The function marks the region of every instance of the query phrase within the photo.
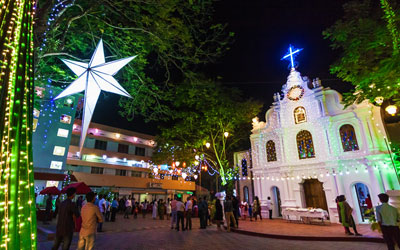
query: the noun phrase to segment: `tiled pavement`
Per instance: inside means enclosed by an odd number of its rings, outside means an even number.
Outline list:
[[[270,249],[295,250],[299,249],[312,250],[322,249],[326,250],[335,249],[345,250],[349,249],[376,250],[383,250],[387,248],[383,243],[354,242],[331,242],[283,240],[244,235],[235,233],[228,233],[225,231],[217,231],[215,225],[205,230],[199,229],[199,223],[198,219],[193,219],[193,231],[178,232],[170,229],[170,225],[168,221],[152,220],[151,218],[141,219],[143,218],[124,220],[120,215],[115,223],[109,222],[104,224],[104,233],[97,234],[96,245],[96,249],[171,249],[175,250],[186,249],[192,250],[197,249]],[[46,241],[43,236],[39,238],[39,249],[51,249],[52,241]],[[76,249],[78,235],[76,233],[70,249]],[[50,230],[55,227],[53,224],[46,227]],[[253,226],[257,225],[254,222]]]

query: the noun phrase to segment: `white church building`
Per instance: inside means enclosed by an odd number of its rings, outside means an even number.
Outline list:
[[[379,108],[367,102],[345,108],[341,103],[342,97],[337,91],[323,87],[318,79],[311,81],[302,75],[292,67],[286,83],[282,88],[282,93],[274,94],[274,102],[266,114],[266,122],[260,122],[255,117],[250,138],[251,142],[252,169],[254,180],[254,193],[261,200],[263,217],[268,215],[264,205],[270,196],[273,204],[273,217],[282,217],[282,211],[287,208],[321,208],[327,211],[331,222],[338,222],[338,214],[335,199],[338,195],[345,195],[350,205],[354,210],[353,216],[357,223],[367,222],[366,213],[367,207],[366,198],[370,195],[373,206],[377,206],[379,201],[377,195],[388,190],[396,190],[400,189],[398,181],[390,158],[384,126]]]

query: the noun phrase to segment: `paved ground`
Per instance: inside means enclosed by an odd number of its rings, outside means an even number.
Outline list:
[[[193,219],[193,231],[178,232],[170,229],[170,225],[168,221],[153,220],[150,218],[143,219],[139,217],[137,220],[131,218],[127,220],[119,216],[116,223],[108,222],[104,224],[104,233],[97,234],[96,249],[169,249],[173,250],[188,249],[192,250],[199,249],[256,249],[303,250],[314,250],[321,249],[328,250],[333,249],[348,250],[352,249],[373,250],[382,250],[387,249],[385,245],[380,243],[340,242],[297,241],[272,239],[253,236],[249,236],[225,231],[217,231],[216,226],[212,226],[205,230],[199,229],[199,223],[198,219]],[[52,241],[47,241],[43,234],[39,234],[39,249],[51,249]],[[76,249],[78,235],[76,234],[70,249]],[[46,227],[47,230],[53,230],[55,226],[54,223]],[[39,223],[40,228],[44,226]],[[254,223],[256,226],[259,222]]]

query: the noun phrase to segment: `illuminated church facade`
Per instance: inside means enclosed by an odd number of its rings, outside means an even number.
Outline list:
[[[263,208],[269,196],[273,200],[273,217],[280,217],[284,208],[321,208],[328,211],[331,222],[338,222],[338,214],[335,199],[338,195],[345,195],[349,203],[354,209],[353,216],[357,223],[367,222],[366,212],[367,208],[366,200],[369,194],[375,207],[378,203],[377,195],[388,190],[399,189],[399,185],[390,158],[384,126],[379,108],[367,102],[352,105],[345,108],[341,103],[342,98],[340,93],[329,88],[324,88],[318,79],[310,80],[303,76],[293,66],[286,82],[282,88],[282,92],[274,95],[274,102],[266,114],[266,122],[261,122],[253,118],[253,128],[250,138],[253,169],[255,195],[259,197]],[[263,216],[267,216],[267,209],[262,209]]]

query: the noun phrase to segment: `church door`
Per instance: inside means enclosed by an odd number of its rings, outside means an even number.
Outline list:
[[[282,215],[281,206],[281,201],[279,188],[275,186],[273,188],[272,186],[273,202],[274,205],[273,214],[277,213],[275,214],[279,217],[283,216]],[[274,212],[275,211],[277,212]]]
[[[326,198],[325,193],[323,189],[323,185],[322,182],[318,181],[318,179],[308,179],[304,181],[303,185],[306,204],[307,207],[320,208],[324,209],[324,210],[328,211]]]

